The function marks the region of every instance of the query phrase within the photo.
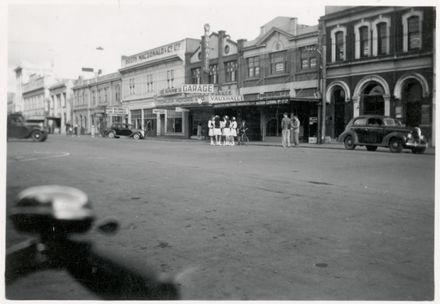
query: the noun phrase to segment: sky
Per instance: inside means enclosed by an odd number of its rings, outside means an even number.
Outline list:
[[[203,34],[203,25],[208,22],[212,31],[225,30],[233,40],[244,39],[251,40],[257,37],[261,26],[278,16],[297,17],[300,24],[316,25],[320,16],[324,15],[326,5],[398,5],[425,4],[425,0],[413,1],[390,1],[378,0],[370,2],[355,0],[347,1],[341,0],[332,2],[319,0],[296,1],[290,0],[160,0],[78,0],[74,2],[70,0],[9,0],[7,8],[7,62],[8,68],[7,91],[15,91],[15,81],[14,68],[24,61],[40,66],[53,66],[57,77],[74,79],[79,76],[82,67],[102,68],[105,73],[116,72],[120,67],[121,55],[130,55],[186,38],[200,38]],[[435,1],[428,1],[426,4],[435,5]]]
[[[120,67],[120,56],[133,54],[186,38],[200,38],[203,34],[203,25],[208,22],[212,31],[225,30],[233,40],[244,39],[251,40],[258,36],[260,26],[279,16],[297,17],[300,24],[316,25],[320,16],[324,14],[324,5],[318,3],[302,6],[292,1],[273,0],[269,1],[226,0],[220,1],[200,1],[196,0],[186,1],[146,1],[110,0],[105,1],[70,2],[66,1],[57,2],[39,1],[34,4],[21,1],[10,2],[8,9],[8,38],[7,42],[8,64],[8,91],[15,91],[15,78],[13,70],[22,60],[37,65],[50,66],[53,62],[56,75],[63,78],[77,78],[82,67],[92,67],[103,68],[105,73],[116,72]],[[104,50],[96,50],[99,46]]]

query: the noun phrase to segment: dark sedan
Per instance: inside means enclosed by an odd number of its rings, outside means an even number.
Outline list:
[[[427,142],[425,138],[421,133],[420,127],[405,127],[396,119],[384,116],[370,116],[359,116],[352,119],[347,125],[344,132],[339,136],[338,140],[344,143],[346,149],[351,150],[358,146],[366,146],[367,150],[374,151],[379,147],[389,147],[390,151],[394,153],[398,153],[405,149],[410,149],[414,153],[423,153],[427,147]]]

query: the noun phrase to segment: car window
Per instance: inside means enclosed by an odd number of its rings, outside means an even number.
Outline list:
[[[360,118],[356,120],[355,120],[353,124],[353,125],[357,126],[366,125],[367,121],[367,119],[365,118]]]
[[[387,126],[400,126],[401,124],[400,122],[392,118],[385,118],[384,121],[384,125]]]
[[[382,126],[383,124],[382,119],[378,118],[369,118],[368,121],[368,126],[374,126],[374,127],[378,126]]]

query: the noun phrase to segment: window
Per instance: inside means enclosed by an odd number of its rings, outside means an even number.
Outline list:
[[[120,95],[119,89],[119,85],[117,85],[115,89],[115,102],[118,103],[119,101],[119,93]]]
[[[102,98],[101,89],[98,89],[98,104],[101,104],[102,102]]]
[[[225,82],[234,82],[236,81],[237,71],[237,65],[236,61],[225,62]]]
[[[310,51],[307,47],[304,47],[300,49],[301,61],[301,69],[304,70],[316,68],[317,62],[317,60],[314,52]]]
[[[335,34],[335,57],[336,61],[341,61],[345,60],[345,56],[344,52],[345,48],[344,41],[344,33],[341,31],[340,31]]]
[[[130,78],[132,79],[129,79],[129,95],[134,95],[135,93],[135,85],[134,78]]]
[[[411,50],[417,49],[421,48],[421,35],[419,17],[417,16],[413,16],[409,18],[408,19],[408,49]]]
[[[217,84],[218,74],[218,69],[216,64],[214,65],[210,65],[209,68],[209,78],[208,80],[210,84]]]
[[[384,22],[380,22],[382,23],[377,24],[377,51],[378,55],[382,55],[387,54],[388,37],[387,36],[387,24]]]
[[[173,87],[174,75],[174,70],[168,70],[167,73],[167,82],[168,88],[173,88],[174,86]]]
[[[403,52],[407,52],[410,50],[416,50],[422,48],[422,33],[423,13],[422,11],[418,11],[411,9],[412,10],[402,16],[403,36],[404,36],[403,43]]]
[[[278,74],[285,73],[286,71],[286,52],[276,52],[278,53],[274,53],[270,54],[270,64],[271,74]]]
[[[108,88],[104,88],[104,103],[107,104],[108,97],[107,94]]]
[[[250,78],[255,77],[259,77],[260,73],[260,61],[258,56],[255,57],[247,58],[248,74],[247,76]]]
[[[96,92],[94,91],[91,92],[92,96],[92,106],[95,106],[96,104]]]
[[[181,112],[177,112],[173,110],[168,110],[167,113],[167,133],[182,133],[182,114]]]
[[[148,74],[146,77],[147,77],[147,89],[146,87],[147,93],[153,92],[153,76],[152,74]]]
[[[191,70],[192,83],[195,84],[200,84],[201,70],[200,68],[196,68]]]
[[[360,57],[368,57],[369,55],[369,34],[368,32],[369,30],[367,26],[363,26],[359,28],[359,33],[360,53]]]
[[[367,118],[360,118],[356,120],[355,120],[353,124],[353,125],[360,126],[365,126],[367,123]]]

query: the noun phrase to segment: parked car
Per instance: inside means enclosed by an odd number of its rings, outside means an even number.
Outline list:
[[[104,131],[104,136],[111,138],[120,138],[121,136],[126,137],[130,137],[137,140],[140,139],[144,138],[145,135],[143,130],[139,129],[132,128],[131,125],[123,123],[115,123],[109,128]]]
[[[20,113],[12,113],[7,116],[7,138],[30,138],[34,141],[42,142],[46,140],[48,136],[48,132],[41,126],[37,124],[31,123],[26,123],[24,116]]]
[[[339,136],[338,140],[344,143],[346,149],[353,150],[357,146],[366,146],[367,151],[376,151],[378,147],[389,147],[390,151],[394,153],[399,153],[404,149],[410,149],[414,153],[423,153],[427,147],[427,142],[425,138],[421,133],[421,129],[417,127],[406,127],[398,120],[390,117],[373,115],[359,116],[352,119],[347,125],[344,132]]]

